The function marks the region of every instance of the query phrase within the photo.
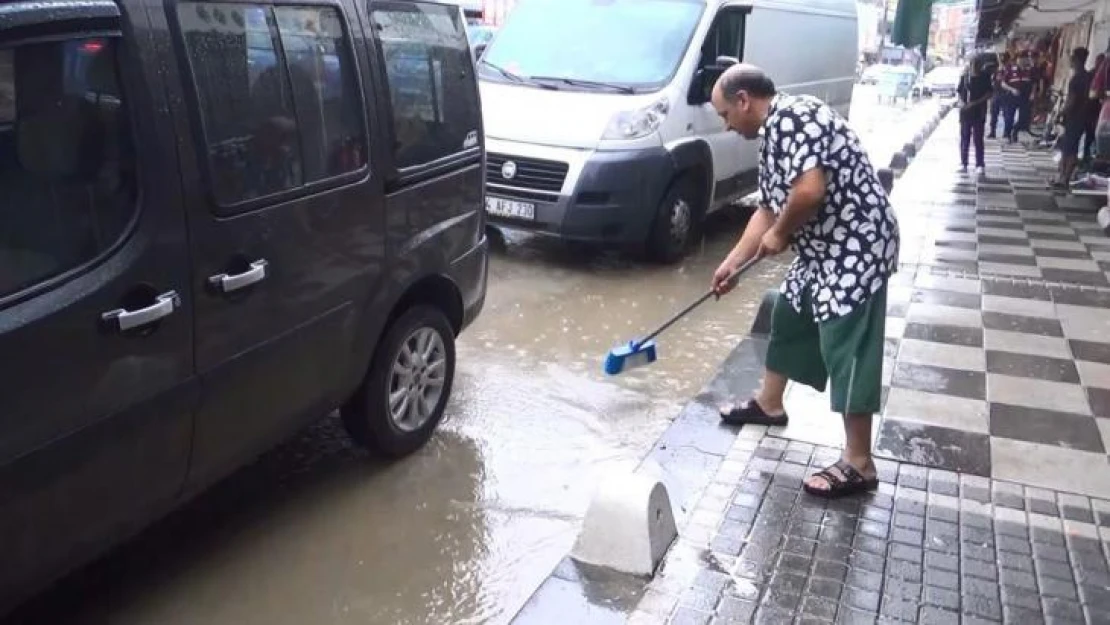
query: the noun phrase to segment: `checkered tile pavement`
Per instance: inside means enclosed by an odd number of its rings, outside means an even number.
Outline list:
[[[894,197],[903,233],[901,269],[890,286],[883,413],[874,426],[876,453],[881,457],[1040,487],[1110,498],[1110,241],[1094,219],[1099,203],[1090,199],[1054,196],[1044,188],[1054,166],[1049,156],[990,142],[985,178],[958,174],[953,122],[944,123],[908,172],[896,185]],[[842,445],[840,420],[829,413],[827,397],[799,385],[791,385],[786,402],[791,424],[771,431],[772,435],[822,445]]]
[[[936,623],[969,624],[1110,623],[1110,502],[881,459],[877,463],[882,482],[874,495],[830,502],[808,496],[799,488],[805,476],[839,458],[838,449],[774,437],[760,427],[745,427],[721,464],[659,572],[628,619],[628,625],[776,623],[815,624]]]

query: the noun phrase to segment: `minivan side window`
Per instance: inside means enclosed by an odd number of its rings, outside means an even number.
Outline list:
[[[746,11],[739,9],[725,9],[718,14],[701,47],[698,67],[705,67],[714,65],[717,58],[722,56],[733,57],[742,61],[745,35]],[[713,85],[713,81],[707,81],[701,84],[700,102],[710,102]]]
[[[743,60],[743,53],[745,18],[745,11],[736,9],[722,11],[717,17],[711,31],[707,36],[702,49],[702,58],[705,63],[713,63],[716,58],[720,56],[734,57]]]
[[[33,286],[90,262],[112,248],[121,239],[137,211],[137,162],[131,142],[132,135],[118,78],[117,41],[111,38],[80,38],[0,48],[0,298]]]
[[[402,169],[427,163],[462,152],[478,145],[478,123],[480,115],[472,54],[461,13],[457,6],[415,2],[372,2],[371,18],[381,46],[392,104],[395,142],[394,155],[397,168]]]
[[[365,167],[367,156],[363,108],[350,44],[339,11],[333,7],[181,2],[177,14],[193,76],[215,200],[223,207],[238,204],[339,177]]]

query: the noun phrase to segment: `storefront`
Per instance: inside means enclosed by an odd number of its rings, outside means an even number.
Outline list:
[[[482,2],[482,21],[487,24],[497,26],[501,26],[516,3],[516,0],[478,0]]]

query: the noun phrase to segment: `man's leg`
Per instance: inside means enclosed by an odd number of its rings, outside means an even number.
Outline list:
[[[1001,110],[1002,106],[1002,99],[997,95],[990,99],[990,133],[988,136],[989,139],[995,139],[998,135],[998,114]]]
[[[873,414],[880,411],[885,332],[887,290],[885,285],[864,303],[845,316],[820,324],[820,339],[822,354],[830,373],[831,409],[844,415],[845,447],[841,461],[806,480],[806,490],[817,495],[836,496],[873,489],[877,483],[877,473],[871,454],[871,431]]]
[[[1013,96],[1007,96],[1003,105],[1003,130],[1005,138],[1011,142],[1016,138],[1015,121],[1017,109]]]
[[[964,119],[960,119],[960,158],[961,170],[966,171],[968,164],[968,159],[971,135],[971,127],[970,120]]]
[[[972,135],[974,144],[976,164],[976,168],[981,170],[985,168],[985,154],[984,135],[985,115],[982,118],[976,119],[972,122]]]
[[[823,391],[826,385],[828,374],[821,356],[818,325],[812,319],[808,297],[803,300],[801,313],[796,311],[780,293],[773,309],[765,372],[761,388],[752,401],[721,407],[721,420],[730,425],[756,424],[763,425],[785,425],[788,419],[783,406],[783,399],[788,380],[794,380]]]
[[[1058,177],[1051,185],[1054,189],[1064,191],[1068,190],[1077,165],[1081,136],[1084,129],[1080,125],[1073,123],[1065,125],[1064,131],[1060,139],[1061,160],[1058,172]]]
[[[1093,155],[1094,138],[1096,123],[1096,119],[1086,119],[1084,123],[1082,153],[1082,163],[1089,164]]]

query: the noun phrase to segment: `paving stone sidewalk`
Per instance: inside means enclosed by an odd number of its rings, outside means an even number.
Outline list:
[[[680,532],[681,536],[628,622],[633,623],[838,623],[910,622],[933,623],[1110,623],[1110,275],[1110,242],[1094,221],[1099,202],[1051,195],[1044,186],[1055,167],[1049,155],[990,142],[986,178],[958,175],[956,115],[949,116],[895,187],[894,196],[903,234],[902,264],[889,295],[884,411],[875,423],[875,448],[882,486],[874,496],[829,503],[806,495],[800,487],[805,476],[839,458],[843,435],[838,416],[829,413],[827,397],[794,385],[785,398],[792,422],[785,428],[744,427]]]

